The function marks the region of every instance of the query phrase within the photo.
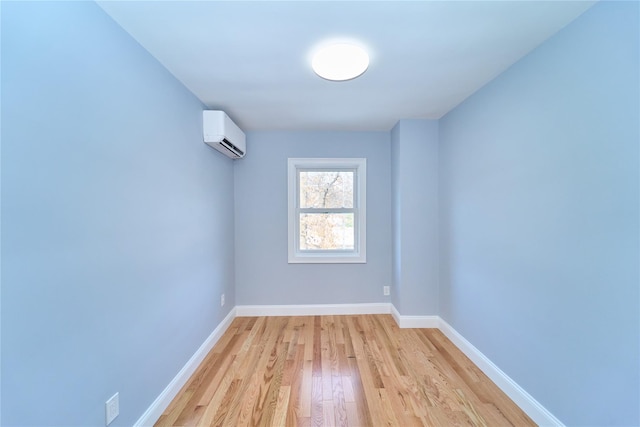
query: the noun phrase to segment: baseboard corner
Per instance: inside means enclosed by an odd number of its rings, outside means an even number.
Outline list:
[[[412,315],[401,315],[394,305],[391,305],[391,313],[398,326],[402,329],[407,328],[438,328],[440,323],[440,318],[436,315],[422,315],[418,316]]]

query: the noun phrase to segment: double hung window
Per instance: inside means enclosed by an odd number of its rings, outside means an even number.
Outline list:
[[[302,159],[296,158],[288,160],[289,197],[289,263],[366,263],[366,159],[356,158],[322,159]]]

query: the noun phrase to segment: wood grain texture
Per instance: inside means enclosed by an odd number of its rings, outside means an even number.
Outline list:
[[[485,426],[535,426],[534,422],[519,408],[437,329],[400,329],[390,315],[355,315],[351,316],[237,317],[157,422],[156,426]]]

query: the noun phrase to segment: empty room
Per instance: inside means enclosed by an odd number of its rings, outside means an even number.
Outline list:
[[[640,3],[629,1],[9,1],[1,0],[0,419],[1,426],[176,426],[180,425],[342,426],[527,426],[640,426]]]

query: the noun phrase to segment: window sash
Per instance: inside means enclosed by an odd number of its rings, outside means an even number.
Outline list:
[[[296,236],[295,237],[296,251],[299,253],[319,253],[328,254],[333,253],[346,254],[359,253],[359,225],[357,209],[332,209],[330,213],[326,210],[316,209],[300,209],[297,214],[297,221],[295,227]],[[302,220],[302,215],[307,214],[353,214],[353,249],[340,249],[336,248],[330,249],[306,249],[301,247],[302,236],[300,227]],[[314,212],[304,212],[312,210]]]
[[[296,167],[296,181],[295,185],[296,197],[296,209],[336,209],[334,208],[301,208],[301,203],[300,196],[301,190],[300,186],[301,180],[301,174],[307,172],[347,172],[353,174],[352,187],[352,205],[355,209],[358,205],[358,173],[357,168],[323,167]],[[344,208],[348,210],[353,208]]]

